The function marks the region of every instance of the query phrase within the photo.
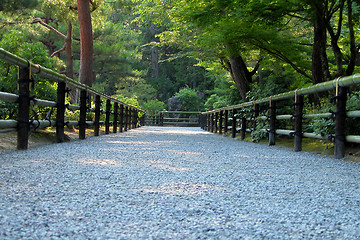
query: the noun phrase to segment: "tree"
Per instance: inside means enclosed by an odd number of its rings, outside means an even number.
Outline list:
[[[84,84],[90,86],[94,83],[95,77],[93,71],[93,36],[91,18],[90,10],[90,6],[91,0],[77,0],[77,6],[79,23],[80,39],[80,44],[81,48],[80,55],[80,63],[79,78],[79,82]]]
[[[204,60],[221,61],[225,69],[227,69],[235,82],[243,101],[247,101],[246,94],[250,90],[250,86],[262,60],[266,57],[271,57],[282,61],[299,73],[310,79],[308,64],[302,60],[305,57],[299,52],[303,47],[295,43],[296,35],[289,30],[288,19],[285,18],[283,12],[288,12],[292,10],[289,5],[282,1],[273,1],[269,0],[261,1],[244,1],[240,2],[235,0],[223,1],[214,0],[210,1],[200,0],[196,0],[188,1],[185,0],[174,3],[169,1],[156,1],[160,17],[164,17],[162,13],[167,13],[172,22],[171,28],[166,33],[161,35],[161,39],[168,44],[175,43],[183,49],[190,49],[194,57]],[[282,44],[272,44],[280,40]]]
[[[60,52],[65,50],[66,54],[65,62],[66,64],[66,76],[72,79],[74,78],[73,61],[72,40],[73,39],[72,34],[73,36],[72,29],[72,25],[71,21],[68,21],[68,26],[67,35],[65,35],[45,22],[43,22],[41,18],[35,18],[32,22],[32,24],[39,23],[58,35],[59,36],[65,41],[64,46],[60,49],[51,53],[50,57],[52,57],[60,53]]]
[[[34,8],[38,3],[38,1],[36,0],[20,0],[16,1],[10,0],[2,0],[0,3],[0,11],[4,11],[8,12],[22,9],[23,8]]]

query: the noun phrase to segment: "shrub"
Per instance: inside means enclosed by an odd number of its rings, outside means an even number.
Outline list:
[[[153,100],[151,100],[144,103],[141,107],[143,110],[157,112],[155,111],[160,111],[164,110],[165,106],[165,104],[157,99]]]
[[[179,90],[179,92],[174,95],[179,98],[181,102],[183,111],[201,111],[203,108],[203,104],[201,98],[198,96],[197,95],[195,90],[188,87],[186,87]]]

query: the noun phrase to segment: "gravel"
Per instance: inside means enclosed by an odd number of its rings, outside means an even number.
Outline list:
[[[360,239],[360,164],[303,152],[297,153],[277,147],[248,143],[209,133],[197,128],[173,128],[143,127],[123,133],[90,138],[80,141],[42,146],[23,151],[11,151],[0,154],[0,239]]]

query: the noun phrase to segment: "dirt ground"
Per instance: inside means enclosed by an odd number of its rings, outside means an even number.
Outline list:
[[[31,131],[29,135],[29,148],[47,144],[54,144],[55,142],[55,136],[56,132],[55,129],[47,129],[45,130]],[[17,132],[13,131],[15,132],[1,133],[0,134],[0,152],[8,150],[15,150],[17,145]],[[73,140],[78,139],[78,130],[75,128],[67,128],[65,131],[65,142],[67,142]],[[93,136],[93,130],[91,129],[87,129],[86,131],[86,135],[89,136]]]

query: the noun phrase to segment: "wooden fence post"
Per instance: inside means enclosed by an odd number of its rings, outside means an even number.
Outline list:
[[[209,132],[213,132],[214,131],[213,128],[214,125],[213,124],[214,118],[213,113],[209,113]]]
[[[303,132],[302,128],[303,116],[303,108],[304,96],[300,95],[300,96],[295,93],[295,125],[294,144],[294,150],[295,152],[302,151],[302,136]]]
[[[85,90],[81,90],[80,95],[80,112],[79,129],[79,139],[85,139],[86,137],[86,122],[87,104],[87,91]]]
[[[132,113],[132,108],[130,107],[128,108],[127,119],[127,130],[131,130]]]
[[[255,131],[257,127],[256,120],[259,115],[259,106],[258,104],[254,104],[254,106],[253,113],[254,111],[253,119],[254,117],[253,122],[253,131]]]
[[[30,104],[30,88],[31,70],[29,66],[25,68],[19,68],[18,83],[19,98],[18,99],[18,115],[17,119],[18,123],[17,132],[17,150],[26,150],[28,147],[29,132],[30,128],[29,122]]]
[[[123,132],[124,122],[124,106],[122,103],[120,106],[119,112],[120,112],[119,127],[119,132],[121,133]]]
[[[224,113],[224,133],[225,135],[228,131],[228,114],[229,114],[228,110],[225,110]]]
[[[140,111],[139,115],[140,114],[141,115],[140,120],[140,126],[139,127],[146,125],[145,124],[145,112],[144,111]]]
[[[232,111],[232,138],[235,138],[236,136],[237,128],[236,130],[237,124],[237,118],[236,113],[237,115],[237,111],[238,110],[234,109]]]
[[[163,126],[164,124],[164,112],[160,112],[160,126]]]
[[[270,146],[275,145],[276,126],[276,102],[272,100],[270,100],[269,103],[270,118],[269,121],[269,144]]]
[[[127,106],[125,106],[125,110],[124,119],[125,120],[124,123],[124,131],[126,132],[128,129],[128,119],[129,107]]]
[[[111,103],[110,99],[107,99],[106,102],[106,111],[105,126],[105,134],[109,134],[110,132],[110,121],[111,107]]]
[[[244,112],[244,110],[242,115],[241,122],[241,140],[244,140],[246,136],[246,132],[247,124],[246,116]]]
[[[208,119],[209,123],[209,132],[213,132],[213,114],[211,113],[209,113],[209,121]]]
[[[219,115],[219,134],[222,134],[223,130],[223,113],[224,115],[223,110],[220,110],[218,117]]]
[[[134,109],[134,128],[138,128],[139,118],[139,113],[137,109]]]
[[[113,124],[113,133],[117,133],[118,121],[118,111],[119,107],[117,102],[115,102],[114,105],[114,109]]]
[[[211,116],[208,112],[206,115],[206,122],[207,120],[206,126],[206,130],[210,132],[211,126]]]
[[[212,113],[211,112],[209,116],[210,120],[209,119],[210,122],[210,132],[213,133],[214,131],[214,120],[215,116],[213,112]]]
[[[215,118],[214,122],[215,128],[215,133],[219,132],[218,131],[218,125],[219,113],[217,112],[215,112]]]
[[[133,126],[133,108],[131,107],[129,107],[128,122],[129,122],[128,129],[131,130]]]
[[[56,120],[56,141],[57,143],[61,143],[64,142],[64,138],[65,114],[65,101],[66,87],[66,83],[64,82],[58,82],[57,93],[57,101],[56,105],[57,109]]]
[[[133,124],[132,129],[134,129],[136,128],[136,110],[134,107],[132,110],[132,126]]]
[[[145,126],[145,117],[146,115],[144,111],[142,112],[143,116],[142,114],[141,126]]]
[[[209,131],[209,115],[207,112],[204,116],[204,130]]]
[[[101,100],[99,95],[96,95],[95,98],[95,113],[94,130],[94,136],[99,136],[100,130],[100,116],[101,108],[100,110],[101,106]]]
[[[348,88],[344,87],[337,86],[336,107],[336,113],[335,134],[335,143],[334,150],[335,158],[340,159],[338,158],[343,158],[345,155],[345,148],[346,138],[345,134],[346,116],[346,108],[347,96]]]
[[[201,113],[199,115],[200,125],[203,130],[207,129],[206,128],[206,121],[207,123],[206,115],[205,115]]]

